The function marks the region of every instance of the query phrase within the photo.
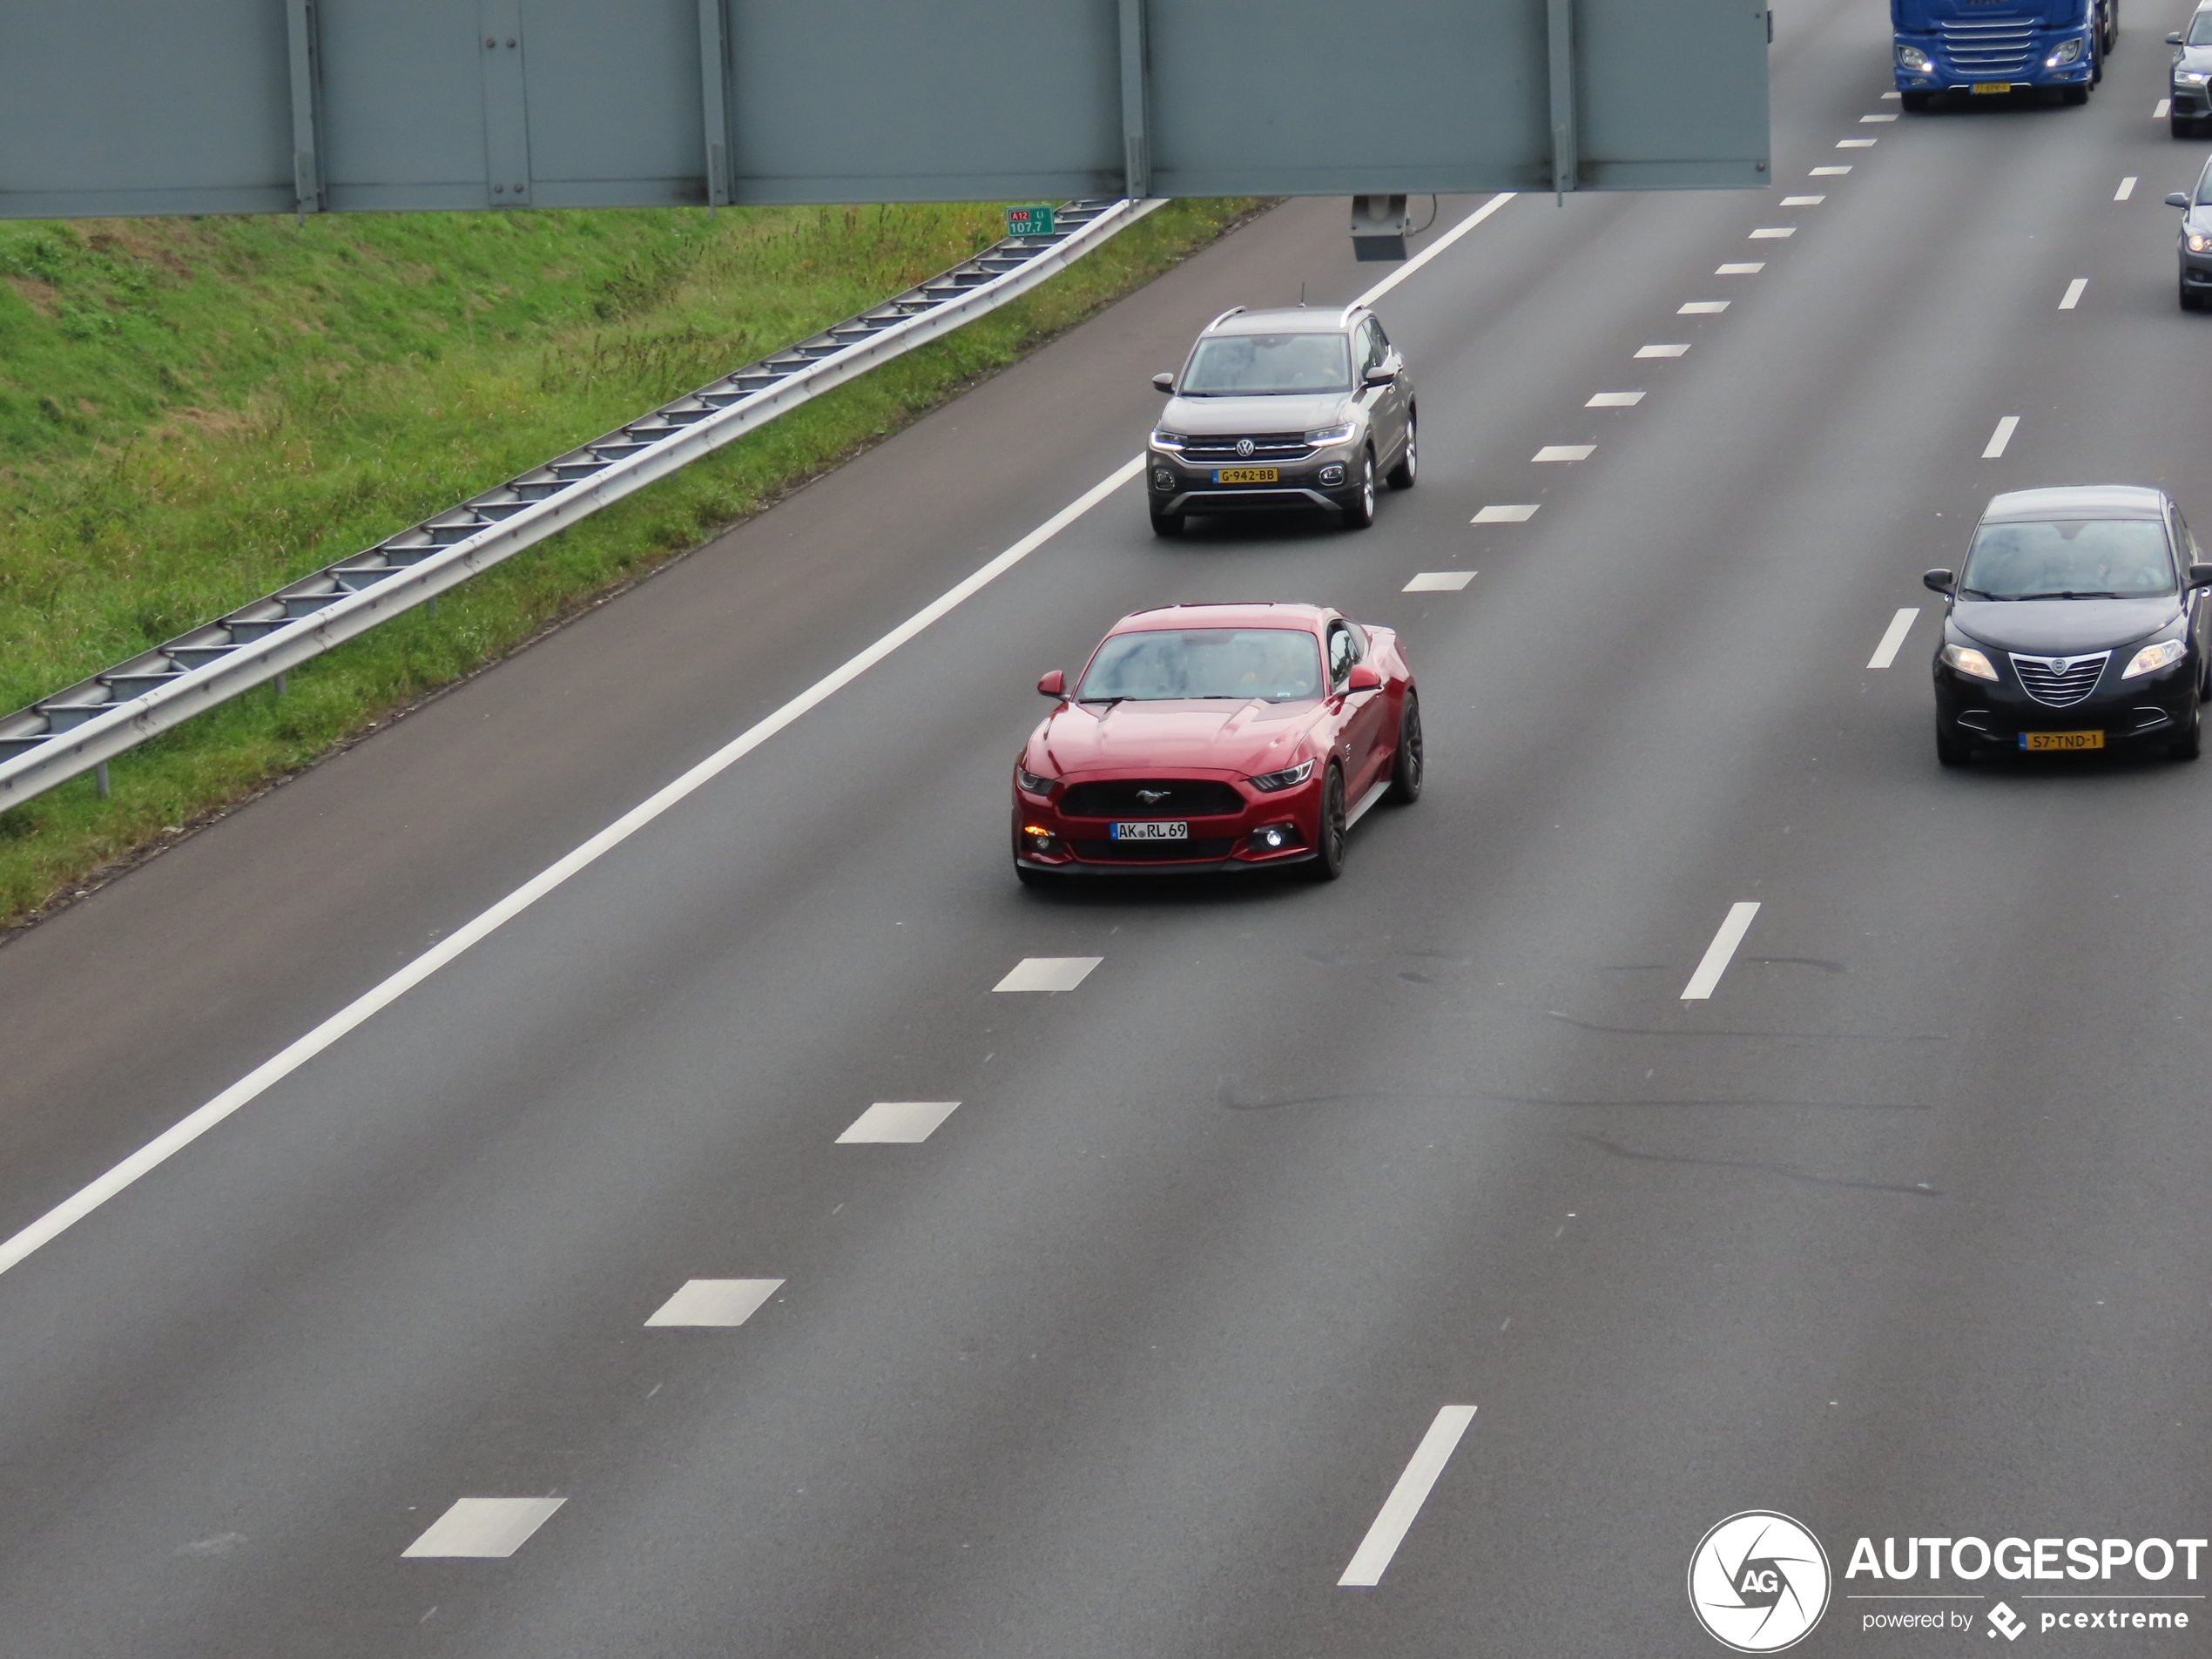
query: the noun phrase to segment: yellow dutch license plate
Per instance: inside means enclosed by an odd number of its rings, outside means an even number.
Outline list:
[[[2007,94],[2013,90],[2010,82],[1975,83],[1972,84],[1972,93],[1977,95],[2000,95]]]
[[[2021,732],[2019,738],[2020,750],[2029,752],[2064,752],[2100,749],[2105,746],[2105,733],[2101,731],[2062,732]]]
[[[1279,482],[1279,469],[1273,467],[1239,467],[1217,469],[1214,475],[1215,482],[1225,484],[1271,484]]]

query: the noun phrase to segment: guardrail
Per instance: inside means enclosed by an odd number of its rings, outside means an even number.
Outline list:
[[[1051,235],[1014,237],[871,309],[648,413],[628,424],[165,644],[0,719],[0,810],[19,804],[88,771],[98,771],[105,794],[108,759],[410,609],[823,393],[1020,296],[1160,205],[1157,200],[1078,200],[1059,207]]]

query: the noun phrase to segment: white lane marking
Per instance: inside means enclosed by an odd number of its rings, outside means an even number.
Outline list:
[[[1533,517],[1538,509],[1538,504],[1489,504],[1481,508],[1470,522],[1475,524],[1500,523],[1524,523]]]
[[[1353,303],[1368,307],[1411,276],[1514,199],[1515,192],[1499,193],[1451,229],[1429,247],[1418,253],[1358,298]]]
[[[1378,1584],[1456,1447],[1477,1413],[1474,1405],[1453,1405],[1441,1407],[1338,1582],[1340,1587],[1372,1587]]]
[[[837,1144],[873,1143],[919,1143],[925,1141],[959,1107],[960,1102],[876,1102],[835,1139]]]
[[[1744,275],[1759,273],[1764,267],[1764,261],[1725,262],[1716,269],[1716,275]]]
[[[1634,355],[1639,359],[1679,358],[1690,348],[1688,343],[1670,344],[1648,344],[1639,347]]]
[[[1920,610],[1916,607],[1898,609],[1866,665],[1871,670],[1886,669],[1892,664]]]
[[[1758,900],[1734,903],[1681,995],[1683,1001],[1710,999],[1759,909]]]
[[[1142,473],[1142,455],[1132,458],[1059,512],[926,607],[508,895],[1,1244],[0,1273],[4,1273],[554,890],[907,644]]]
[[[2075,309],[2086,288],[2087,279],[2084,278],[2072,279],[2057,308],[2064,310]]]
[[[1748,239],[1787,239],[1794,234],[1795,226],[1755,228],[1750,233]]]
[[[1676,314],[1680,315],[1717,314],[1725,311],[1731,302],[1725,300],[1701,300],[1687,302],[1679,307]]]
[[[2119,184],[2113,199],[2116,203],[2129,200],[2134,187],[2138,182],[2138,176],[2129,175],[2122,178]]]
[[[1880,93],[1880,101],[1901,101],[1901,92],[1896,89]]]
[[[1593,453],[1595,446],[1591,445],[1549,445],[1542,447],[1532,458],[1533,462],[1575,462],[1586,459]]]
[[[1817,178],[1826,177],[1839,177],[1848,175],[1852,170],[1851,164],[1818,165],[1811,170],[1809,176]]]
[[[1454,592],[1463,590],[1478,572],[1469,571],[1425,572],[1416,574],[1401,590],[1406,592]]]
[[[1982,454],[1982,458],[1999,458],[2003,455],[2020,422],[2020,416],[2007,415],[2000,419]]]
[[[2170,98],[2161,98],[2155,105],[2152,119],[2161,120],[2168,118],[2170,112]]]
[[[1825,201],[1824,194],[1802,194],[1784,197],[1779,205],[1785,206],[1806,206],[1820,205]]]
[[[1855,138],[1839,140],[1835,147],[1848,149],[1861,149],[1873,147],[1878,141],[1874,138]]]
[[[1347,831],[1357,824],[1388,792],[1391,780],[1385,778],[1373,785],[1347,814],[1345,823]]]
[[[1899,117],[1895,111],[1862,115],[1859,118],[1860,124],[1877,124],[1894,122],[1899,120]]]
[[[1619,392],[1599,392],[1586,401],[1586,408],[1622,408],[1633,407],[1639,403],[1645,395],[1644,392],[1639,390]]]
[[[402,1553],[403,1557],[502,1559],[512,1555],[567,1500],[561,1498],[460,1498]]]
[[[1102,961],[1102,957],[1025,957],[993,988],[994,992],[1035,992],[1055,993],[1076,989]]]
[[[733,1327],[744,1325],[786,1282],[780,1278],[740,1279],[694,1279],[686,1282],[644,1323],[649,1327]]]

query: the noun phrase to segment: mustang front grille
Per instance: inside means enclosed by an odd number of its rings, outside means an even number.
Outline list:
[[[1059,806],[1062,814],[1081,818],[1177,819],[1239,813],[1248,803],[1231,785],[1216,780],[1165,779],[1116,780],[1078,783],[1069,786]]]

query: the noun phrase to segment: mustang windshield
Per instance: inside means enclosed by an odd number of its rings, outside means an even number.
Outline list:
[[[1177,390],[1184,395],[1237,395],[1329,392],[1350,389],[1349,356],[1345,337],[1338,334],[1293,334],[1214,336],[1201,341]]]
[[[1984,524],[1978,531],[1959,588],[1962,597],[2000,600],[2071,597],[2145,597],[2173,593],[2177,584],[2162,523],[2153,519]]]
[[[1320,695],[1320,658],[1315,637],[1305,631],[1278,629],[1207,628],[1136,632],[1108,637],[1086,671],[1076,694],[1077,701],[1225,698],[1278,702],[1318,698]]]

